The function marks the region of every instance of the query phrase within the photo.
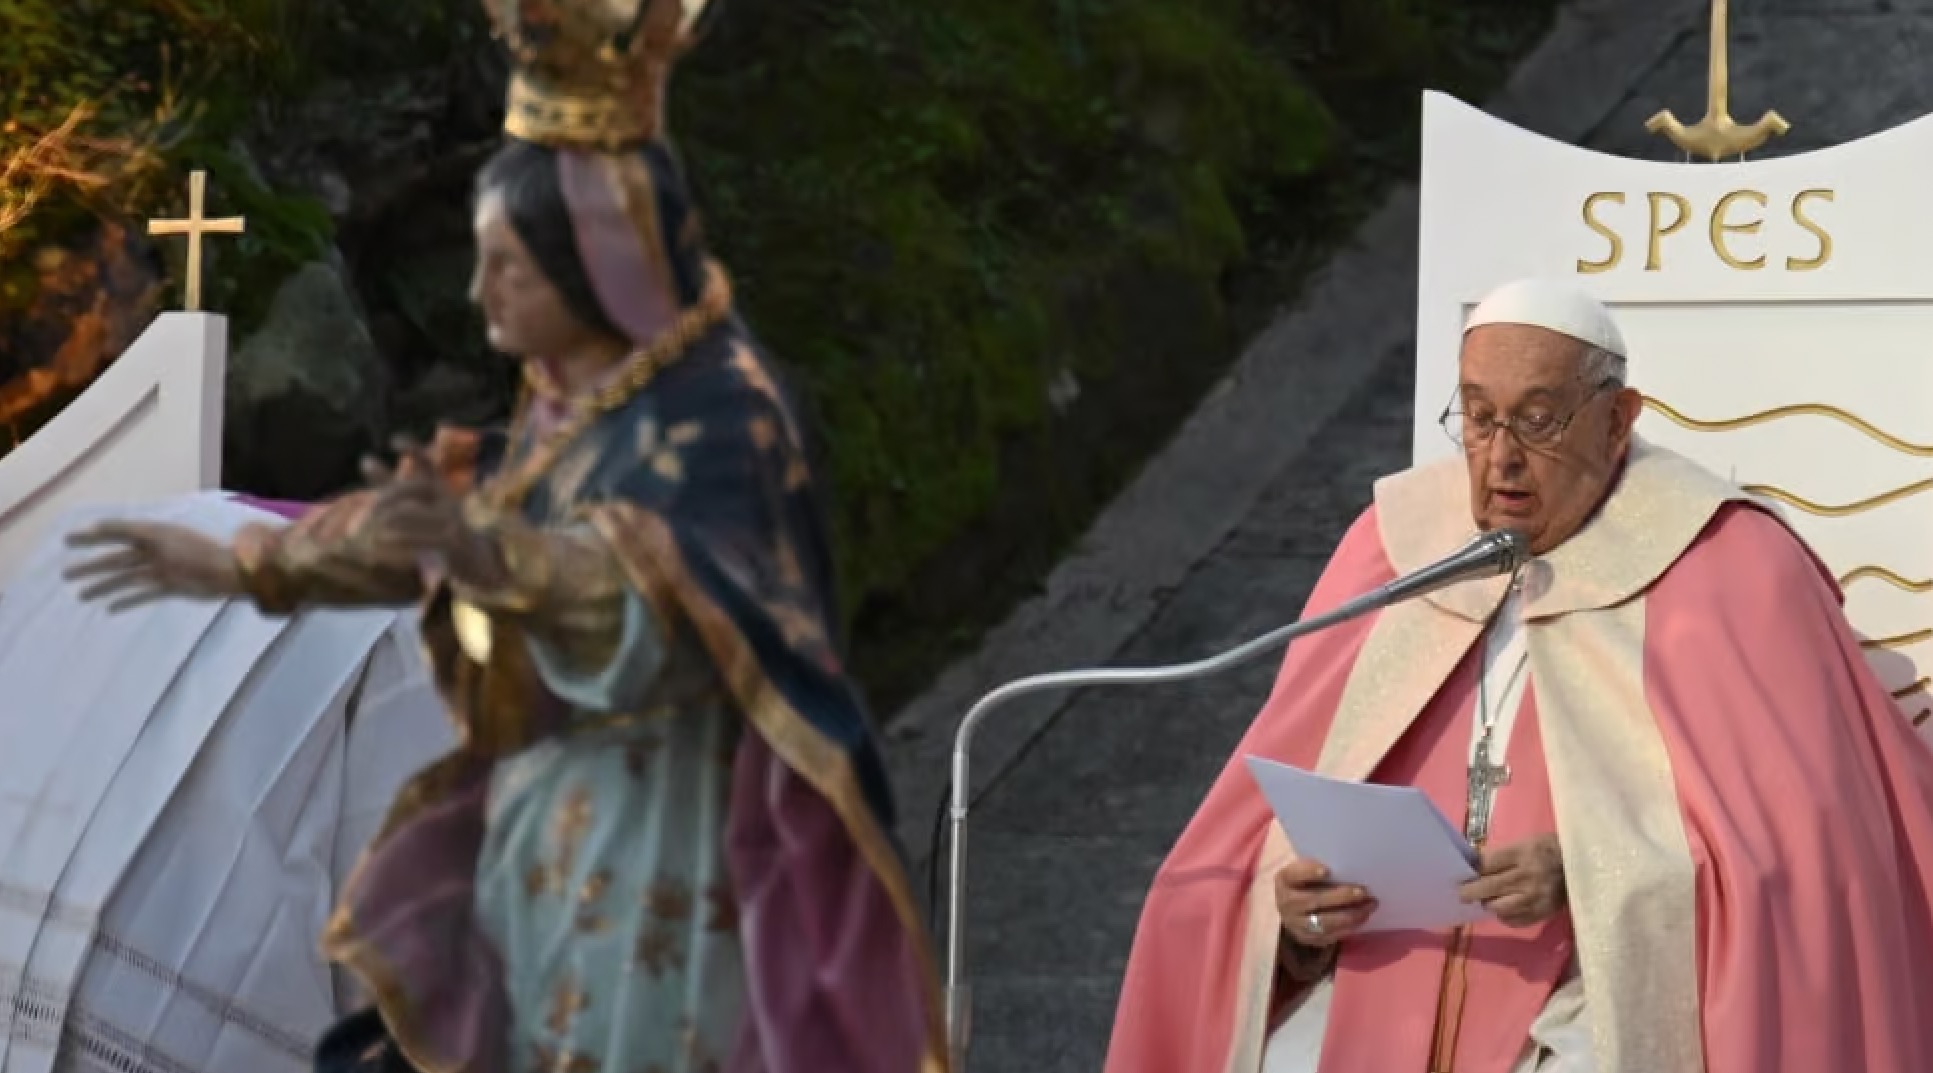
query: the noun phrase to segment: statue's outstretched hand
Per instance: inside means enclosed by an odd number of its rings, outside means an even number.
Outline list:
[[[435,472],[435,466],[427,448],[412,436],[400,434],[391,438],[388,445],[395,456],[393,462],[375,454],[365,455],[360,462],[361,475],[369,487],[380,487],[399,481],[425,476]]]
[[[443,479],[419,469],[396,476],[375,492],[368,519],[368,541],[387,555],[412,556],[421,566],[431,584],[441,577],[476,588],[488,588],[501,582],[503,564],[494,544],[466,520],[462,498]]]
[[[86,601],[109,600],[109,610],[117,613],[166,598],[223,599],[243,596],[242,579],[231,549],[225,544],[187,527],[157,522],[105,521],[68,536],[67,547],[95,553],[64,570],[64,579],[85,584],[79,596]]]
[[[364,456],[360,465],[362,477],[369,487],[378,488],[395,482],[427,477],[437,478],[459,494],[472,488],[482,437],[474,431],[442,425],[428,445],[408,435],[396,435],[389,442],[394,461],[374,455]]]

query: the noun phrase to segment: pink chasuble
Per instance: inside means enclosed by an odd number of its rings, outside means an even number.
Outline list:
[[[1236,1048],[1231,1013],[1243,1004],[1241,976],[1248,922],[1244,903],[1273,820],[1241,758],[1253,754],[1314,770],[1357,656],[1379,617],[1372,615],[1296,643],[1286,657],[1273,693],[1157,875],[1146,899],[1124,982],[1105,1073],[1221,1073]],[[1432,933],[1367,938],[1346,947],[1339,966],[1321,1073],[1423,1071],[1427,1065],[1448,934]],[[1536,931],[1518,932],[1493,924],[1481,926],[1473,947],[1459,1051],[1475,1070],[1509,1071],[1527,1043],[1529,1027],[1556,985],[1570,954],[1568,924],[1560,919]],[[1420,785],[1454,823],[1464,820],[1464,785],[1478,658],[1473,650],[1378,769],[1375,781]],[[1514,783],[1500,792],[1493,826],[1496,845],[1553,829],[1532,681],[1508,751]],[[1373,507],[1350,529],[1307,603],[1305,617],[1322,613],[1396,576],[1380,543]]]
[[[1647,598],[1644,687],[1669,754],[1696,875],[1701,1016],[1707,1073],[1918,1073],[1933,1068],[1933,756],[1868,666],[1858,640],[1840,613],[1841,594],[1832,576],[1780,522],[1758,509],[1736,506],[1725,509]]]
[[[1574,947],[1589,1005],[1598,1073],[1924,1073],[1933,1067],[1933,756],[1868,666],[1830,574],[1780,521],[1689,461],[1639,442],[1609,500],[1583,531],[1547,557],[1543,591],[1526,593],[1533,683],[1509,754],[1517,781],[1499,802],[1497,846],[1555,824],[1564,845],[1569,917],[1534,933],[1482,928],[1471,966],[1456,1069],[1508,1071]],[[1342,756],[1343,770],[1422,785],[1451,816],[1460,818],[1477,640],[1486,597],[1477,588],[1445,591],[1454,614],[1396,608],[1299,642],[1286,658],[1272,695],[1152,883],[1134,943],[1108,1057],[1107,1073],[1255,1073],[1266,1033],[1267,967],[1280,924],[1262,886],[1273,821],[1239,758],[1252,753],[1313,770]],[[1365,937],[1345,945],[1321,1067],[1323,1073],[1424,1073],[1443,958],[1441,942]],[[1339,546],[1306,612],[1322,613],[1467,540],[1467,487],[1459,460],[1393,477]],[[1534,728],[1544,763],[1526,760]],[[1525,780],[1548,778],[1548,796]]]

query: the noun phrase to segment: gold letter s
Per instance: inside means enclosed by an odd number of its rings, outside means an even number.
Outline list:
[[[1591,195],[1583,202],[1582,213],[1584,221],[1589,228],[1606,239],[1610,245],[1609,255],[1603,260],[1596,262],[1579,259],[1576,263],[1576,270],[1582,274],[1593,274],[1607,271],[1615,267],[1621,259],[1623,247],[1621,238],[1616,231],[1597,218],[1595,211],[1597,204],[1603,200],[1622,206],[1626,196],[1621,192],[1599,192]]]
[[[1833,241],[1829,233],[1803,212],[1803,205],[1809,198],[1830,202],[1834,200],[1834,191],[1827,189],[1809,189],[1801,192],[1794,197],[1791,208],[1793,218],[1801,227],[1815,235],[1819,243],[1818,253],[1812,259],[1787,258],[1786,266],[1789,271],[1811,271],[1824,266],[1831,258],[1833,251]]]

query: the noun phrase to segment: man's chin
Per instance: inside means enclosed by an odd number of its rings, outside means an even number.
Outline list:
[[[1509,529],[1514,530],[1534,539],[1541,531],[1543,527],[1536,523],[1536,514],[1534,510],[1521,512],[1500,510],[1492,508],[1481,520],[1480,528],[1487,530]]]

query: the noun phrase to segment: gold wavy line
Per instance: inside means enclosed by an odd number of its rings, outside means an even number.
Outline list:
[[[1760,495],[1775,499],[1797,509],[1816,516],[1838,518],[1869,511],[1933,489],[1933,478],[1928,478],[1861,500],[1839,505],[1819,504],[1774,485],[1757,484],[1744,486],[1743,490],[1749,494]]]
[[[1891,695],[1896,700],[1902,699],[1917,692],[1925,691],[1929,686],[1933,686],[1933,678],[1922,677],[1913,684],[1898,690],[1893,691]]]
[[[1928,708],[1917,715],[1914,719],[1912,725],[1917,728],[1923,725],[1929,718],[1933,718],[1933,708]]]
[[[1867,565],[1856,568],[1837,579],[1842,591],[1855,581],[1870,579],[1881,581],[1904,591],[1916,594],[1922,594],[1933,591],[1933,579],[1918,581],[1909,580],[1885,567],[1876,565]]]
[[[1885,638],[1863,640],[1860,646],[1865,649],[1894,649],[1910,646],[1933,638],[1933,628],[1929,628]]]
[[[1868,421],[1840,408],[1822,403],[1806,403],[1792,404],[1734,418],[1719,420],[1703,420],[1690,417],[1657,399],[1645,395],[1644,404],[1675,423],[1692,431],[1709,432],[1730,431],[1765,424],[1792,417],[1815,416],[1836,420],[1897,451],[1917,457],[1933,457],[1933,445],[1916,444],[1884,431]]]

